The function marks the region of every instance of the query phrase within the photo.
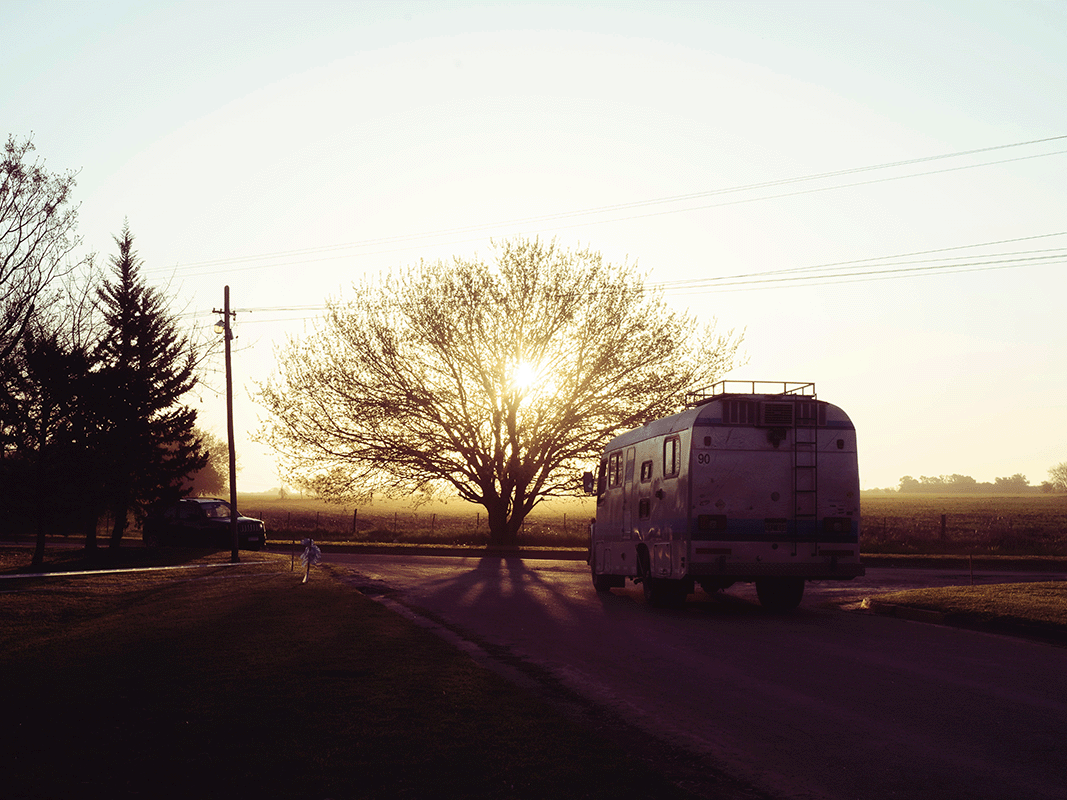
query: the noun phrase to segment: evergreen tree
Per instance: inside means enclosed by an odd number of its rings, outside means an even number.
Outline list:
[[[29,439],[24,451],[33,461],[28,488],[27,505],[35,520],[36,540],[33,563],[39,566],[43,561],[46,532],[85,532],[87,549],[95,549],[95,525],[102,508],[98,472],[95,468],[94,436],[99,428],[97,413],[102,407],[91,357],[86,350],[64,340],[54,332],[29,331],[20,346],[23,354],[23,406]]]
[[[207,457],[195,432],[196,411],[179,402],[196,384],[194,372],[195,357],[187,337],[180,334],[175,318],[169,313],[164,295],[144,282],[129,227],[125,224],[121,236],[115,237],[119,253],[111,258],[113,276],[98,289],[98,301],[107,328],[97,352],[104,381],[113,400],[107,416],[103,463],[107,496],[114,520],[110,548],[118,549],[131,511],[139,516],[154,502],[179,497],[184,477],[204,467]]]

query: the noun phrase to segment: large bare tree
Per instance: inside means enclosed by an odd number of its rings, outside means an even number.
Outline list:
[[[271,415],[260,436],[281,454],[294,483],[335,501],[358,499],[374,492],[393,496],[451,488],[463,498],[486,508],[491,542],[513,543],[524,518],[543,498],[575,492],[578,474],[613,434],[679,409],[686,391],[712,383],[733,365],[742,335],[696,324],[690,315],[672,310],[631,264],[612,265],[590,250],[569,250],[535,240],[514,240],[493,244],[492,259],[423,263],[377,282],[364,281],[351,299],[331,301],[319,331],[280,348],[276,375],[259,386],[259,397]]]
[[[71,252],[81,243],[76,233],[77,207],[71,201],[71,193],[75,183],[75,173],[50,173],[42,162],[32,157],[34,147],[30,139],[19,141],[10,135],[0,156],[0,363],[10,354],[27,328],[36,308],[43,306],[43,295],[55,279],[71,272],[76,266],[70,259]]]

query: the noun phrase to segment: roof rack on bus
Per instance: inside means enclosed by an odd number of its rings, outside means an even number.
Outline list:
[[[779,396],[792,395],[816,398],[815,386],[814,382],[786,382],[723,380],[711,386],[686,393],[686,405],[691,407],[701,405],[723,396],[730,395],[753,394]]]

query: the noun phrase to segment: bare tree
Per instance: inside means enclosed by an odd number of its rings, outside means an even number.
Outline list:
[[[1067,491],[1067,461],[1058,464],[1048,469],[1051,485],[1057,491]]]
[[[82,241],[75,234],[77,206],[71,204],[71,193],[75,183],[75,173],[50,173],[39,160],[31,160],[31,153],[35,149],[30,138],[20,142],[10,135],[5,145],[0,166],[0,363],[5,360],[25,331],[43,294],[54,280],[75,269],[69,255]]]
[[[378,283],[364,282],[352,300],[331,302],[319,333],[289,343],[279,351],[277,374],[259,387],[259,397],[272,416],[260,435],[282,455],[294,484],[335,501],[349,500],[377,492],[393,496],[451,488],[463,498],[486,508],[492,542],[513,543],[524,518],[543,498],[575,492],[578,473],[613,434],[678,409],[687,390],[709,384],[733,366],[742,334],[716,335],[713,324],[702,328],[688,315],[672,311],[630,264],[611,265],[591,250],[570,251],[534,240],[494,242],[492,263],[455,258],[452,262],[424,263]]]

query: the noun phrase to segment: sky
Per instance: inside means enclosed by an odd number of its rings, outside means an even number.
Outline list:
[[[1037,485],[1067,456],[1067,276],[1067,4],[1055,2],[490,2],[0,2],[0,27],[9,32],[0,55],[0,135],[32,136],[37,155],[52,171],[76,170],[82,249],[105,260],[116,251],[113,238],[128,221],[148,280],[169,292],[182,322],[209,331],[228,284],[236,311],[233,363],[240,490],[266,491],[284,482],[271,452],[251,439],[266,415],[254,400],[255,384],[271,376],[277,347],[313,328],[327,298],[344,297],[356,281],[424,260],[489,255],[491,239],[534,235],[637,263],[674,307],[744,333],[746,362],[726,378],[814,382],[820,398],[844,408],[857,426],[862,488],[895,487],[903,476],[965,474],[982,481],[1022,473]],[[225,439],[223,359],[215,358],[191,401],[205,427]]]

